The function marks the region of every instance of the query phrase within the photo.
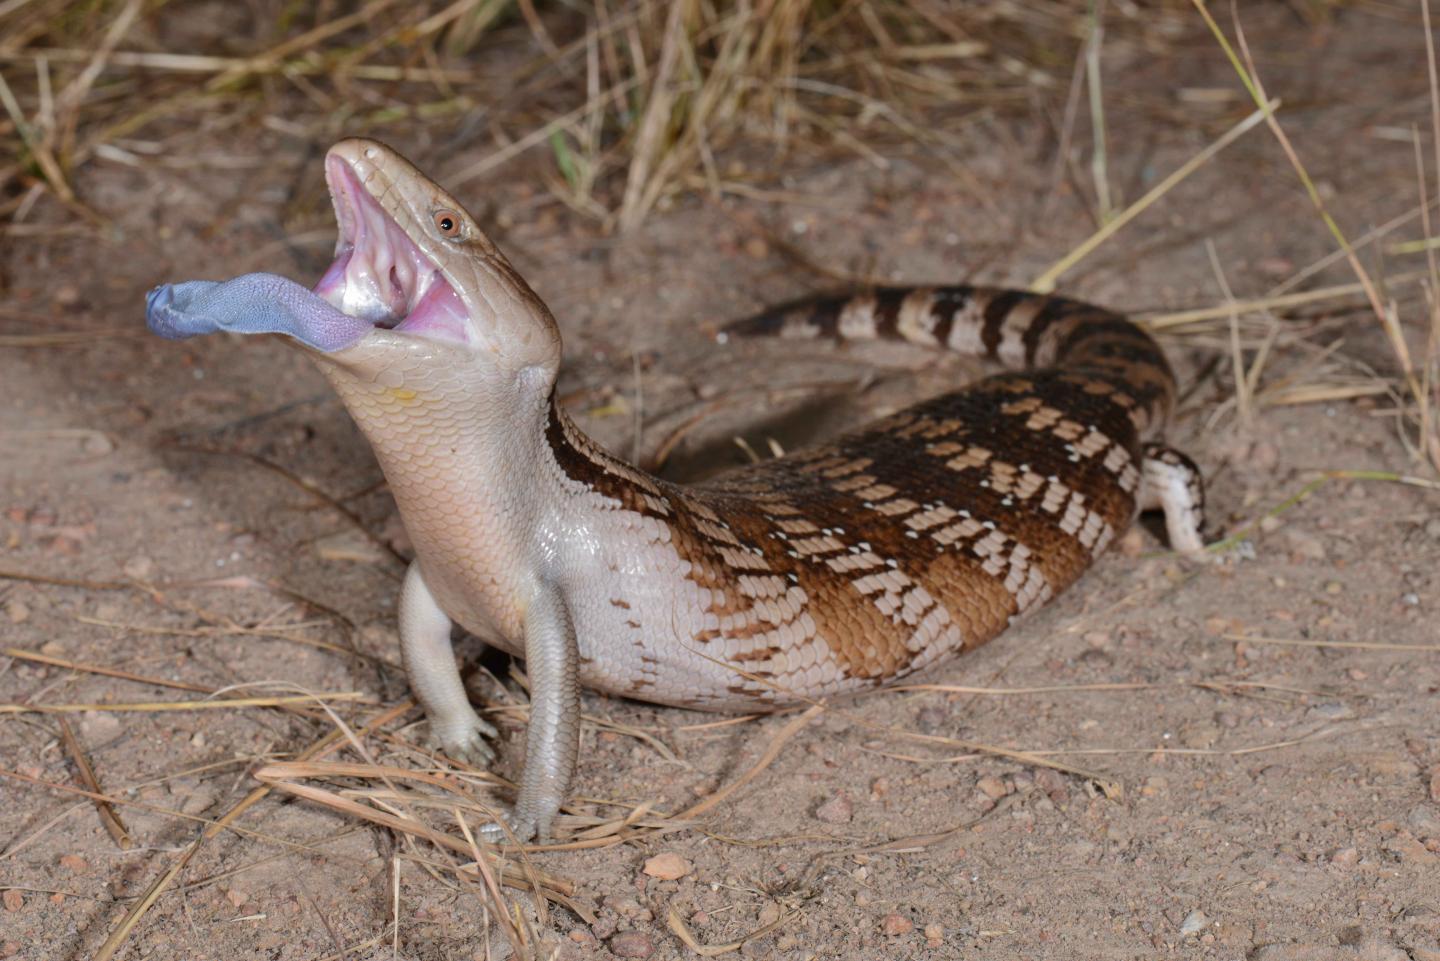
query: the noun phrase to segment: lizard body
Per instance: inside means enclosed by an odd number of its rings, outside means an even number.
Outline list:
[[[578,749],[579,685],[654,702],[710,710],[751,711],[884,685],[986,642],[1073,582],[1144,507],[1163,507],[1172,547],[1197,552],[1202,503],[1198,473],[1186,458],[1156,443],[1175,400],[1175,378],[1154,340],[1118,314],[1068,299],[980,287],[884,289],[853,298],[816,300],[771,311],[729,328],[734,334],[902,340],[990,357],[1015,370],[987,378],[820,445],[686,487],[651,476],[594,445],[555,402],[561,335],[548,309],[454,199],[386,146],[350,139],[333,147],[325,165],[341,231],[336,261],[313,293],[269,275],[249,275],[221,285],[193,282],[152,291],[149,320],[158,334],[183,337],[216,329],[286,333],[315,358],[375,450],[417,553],[402,588],[398,628],[407,672],[443,749],[462,758],[486,760],[491,729],[468,703],[450,648],[452,623],[526,659],[532,698],[525,767],[510,824],[518,838],[546,835],[569,787]]]

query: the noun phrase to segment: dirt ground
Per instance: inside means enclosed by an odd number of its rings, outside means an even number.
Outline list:
[[[690,828],[610,847],[534,854],[543,870],[570,880],[593,924],[558,906],[536,928],[541,952],[559,958],[693,958],[666,924],[674,912],[704,944],[727,944],[778,921],[737,951],[743,957],[796,959],[1109,958],[1440,960],[1440,493],[1415,486],[1338,478],[1257,527],[1250,527],[1325,469],[1424,472],[1401,445],[1391,396],[1261,407],[1248,428],[1238,422],[1224,321],[1166,337],[1189,391],[1172,436],[1209,474],[1212,537],[1250,530],[1225,562],[1196,569],[1166,555],[1149,531],[1136,532],[1048,610],[927,679],[953,689],[892,692],[832,706],[786,742],[773,762]],[[156,282],[266,270],[317,278],[334,240],[315,143],[274,122],[164,132],[164,150],[136,166],[102,158],[82,169],[78,189],[110,225],[4,238],[0,334],[79,333],[71,342],[0,346],[0,631],[5,649],[213,688],[363,692],[388,705],[407,697],[392,628],[404,536],[369,449],[315,370],[277,340],[222,337],[163,343],[143,331],[143,293]],[[617,451],[650,456],[685,428],[669,469],[684,477],[740,458],[733,434],[793,442],[899,406],[975,372],[966,362],[907,351],[712,343],[720,322],[835,283],[783,256],[902,283],[970,279],[1023,285],[1095,229],[1086,157],[1056,184],[1053,104],[970,123],[971,155],[946,161],[911,147],[873,160],[796,162],[775,177],[781,200],[687,197],[620,239],[555,202],[524,158],[461,190],[561,321],[569,360],[560,386],[586,429]],[[249,771],[320,739],[329,724],[268,709],[5,713],[0,736],[0,959],[85,959],[202,829],[257,785]],[[270,796],[203,847],[143,917],[119,957],[137,959],[502,959],[510,949],[473,893],[425,867],[431,848],[307,801]],[[1359,5],[1316,27],[1279,3],[1247,12],[1251,44],[1289,132],[1340,223],[1353,238],[1417,206],[1411,126],[1430,123],[1418,7]],[[1237,299],[1259,296],[1334,249],[1274,139],[1262,126],[1243,137],[1062,279],[1063,291],[1143,314],[1221,304],[1217,264]],[[793,715],[708,727],[717,718],[586,694],[585,712],[614,724],[586,729],[576,794],[677,812],[749,771]],[[1232,71],[1200,24],[1162,57],[1122,44],[1106,49],[1111,182],[1128,203],[1248,112]],[[1285,314],[1261,387],[1394,375],[1394,360],[1358,296]],[[202,695],[0,655],[0,703],[151,703]],[[43,785],[80,785],[59,728],[67,719],[135,843],[122,851],[85,798]],[[1416,220],[1362,251],[1375,275],[1393,279],[1424,264],[1386,245],[1423,236]],[[395,144],[438,178],[476,158],[446,154],[441,130]],[[1423,353],[1425,315],[1419,286],[1389,284],[1416,354]],[[1080,777],[969,749],[975,743],[1037,753],[1096,775]],[[477,700],[513,704],[517,688],[475,675]],[[677,879],[647,876],[644,862],[666,852],[686,859]],[[422,768],[423,757],[372,739],[375,760]],[[1343,263],[1315,274],[1300,290],[1353,282]],[[521,745],[509,723],[500,770],[514,774]],[[339,701],[334,710],[353,721],[377,709]],[[32,221],[70,223],[42,202]]]

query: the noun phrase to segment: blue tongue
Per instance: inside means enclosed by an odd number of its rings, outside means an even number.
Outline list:
[[[321,352],[335,352],[358,343],[373,327],[369,322],[342,313],[312,291],[286,278],[266,273],[251,273],[224,282],[194,281],[156,286],[147,296],[146,321],[151,332],[171,340],[222,331],[246,334],[283,333]]]

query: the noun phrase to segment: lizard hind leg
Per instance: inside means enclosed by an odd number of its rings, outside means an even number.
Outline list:
[[[1179,451],[1159,443],[1148,443],[1143,448],[1139,505],[1141,510],[1162,509],[1170,547],[1180,553],[1197,557],[1205,549],[1201,532],[1204,522],[1204,487],[1202,475],[1192,460]]]

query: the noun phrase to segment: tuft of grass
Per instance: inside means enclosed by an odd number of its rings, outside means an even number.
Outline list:
[[[1426,284],[1427,317],[1424,353],[1416,362],[1395,301],[1384,298],[1315,185],[1305,165],[1273,110],[1267,110],[1264,119],[1307,194],[1322,224],[1336,242],[1339,256],[1349,264],[1374,316],[1391,349],[1399,371],[1400,388],[1409,398],[1401,407],[1413,406],[1417,414],[1405,418],[1408,427],[1401,436],[1414,458],[1427,463],[1431,469],[1440,470],[1440,432],[1434,412],[1440,364],[1440,314],[1436,294],[1437,269],[1429,229],[1429,199],[1426,192],[1423,158],[1415,135],[1421,217],[1426,235],[1421,246],[1429,259],[1429,278]],[[1204,0],[1190,0],[1234,70],[1248,95],[1262,109],[1272,102],[1251,53],[1237,9],[1232,8],[1233,43],[1212,16]],[[1431,35],[1429,0],[1421,0],[1430,87],[1432,138],[1440,137],[1440,84],[1437,80],[1433,39]],[[1237,372],[1237,409],[1245,410],[1245,379]],[[1437,144],[1437,176],[1440,176],[1440,144]]]
[[[1143,12],[1128,5],[1092,10],[1087,0],[1023,6],[1002,0],[948,6],[928,0],[857,0],[843,5],[802,0],[689,0],[537,6],[532,0],[459,0],[403,4],[395,0],[342,0],[319,9],[293,5],[278,22],[199,23],[185,11],[128,0],[2,0],[0,21],[0,217],[24,221],[42,196],[52,196],[84,223],[104,222],[85,202],[87,168],[98,159],[135,165],[203,141],[206,130],[266,126],[326,144],[339,130],[412,140],[428,119],[457,118],[444,143],[456,186],[493,174],[522,153],[548,144],[556,196],[617,230],[632,229],[682,192],[754,194],[781,161],[851,154],[884,167],[882,144],[929,152],[955,147],[967,118],[1028,107],[1036,94],[1060,88],[1081,45],[1090,36],[1092,74],[1098,70],[1100,16],[1109,36],[1141,35],[1151,46],[1173,28],[1176,3]]]

